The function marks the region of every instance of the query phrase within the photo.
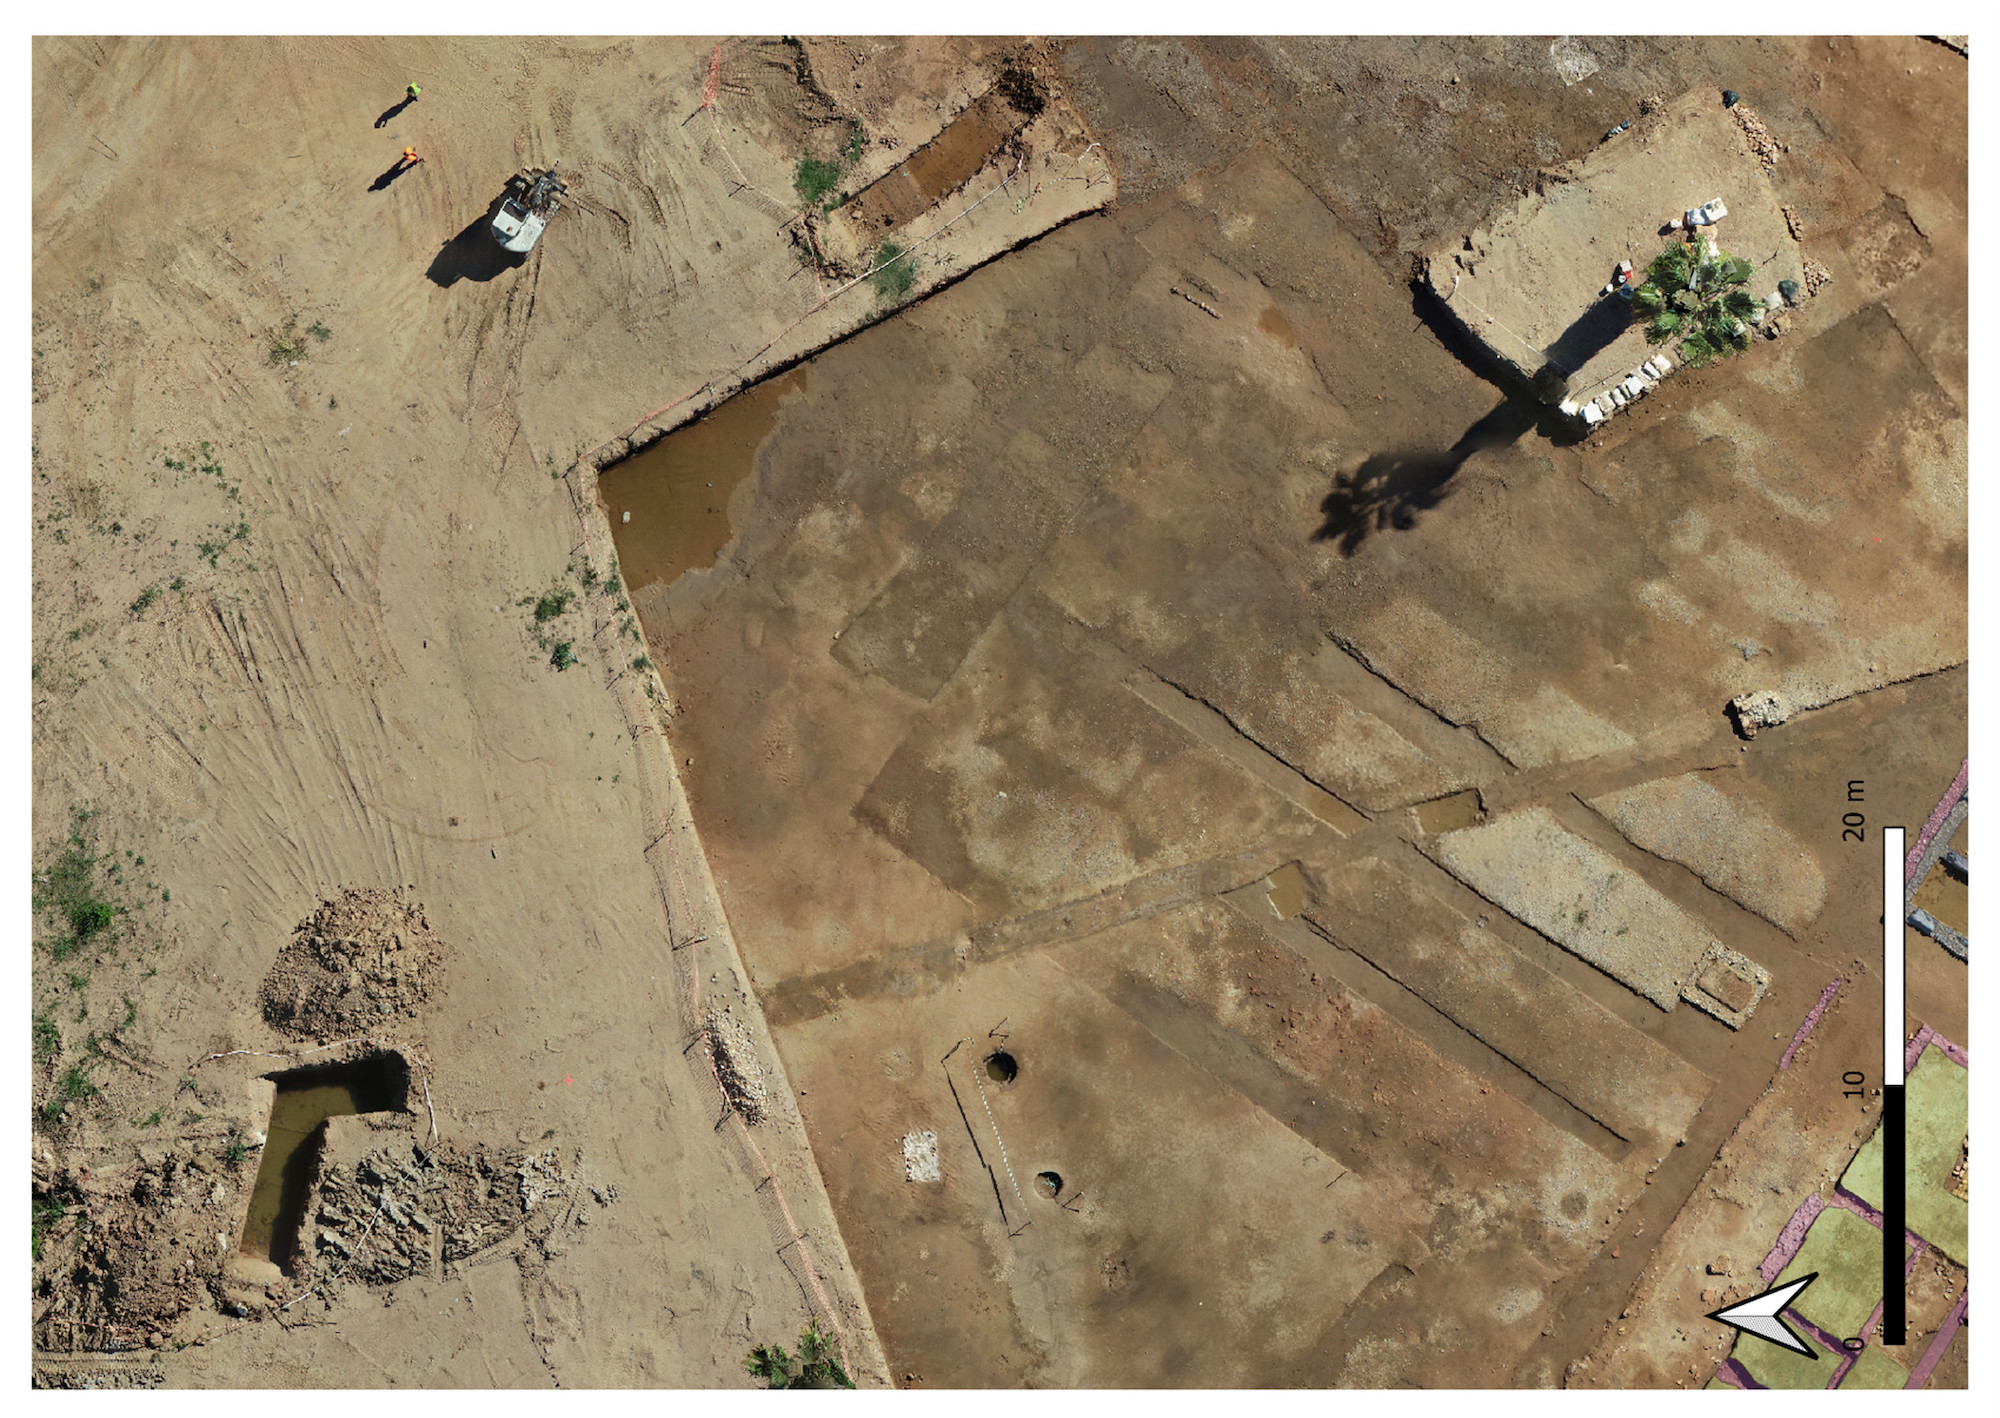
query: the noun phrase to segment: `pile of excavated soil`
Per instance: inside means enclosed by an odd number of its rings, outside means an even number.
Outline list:
[[[428,925],[420,905],[381,889],[348,889],[302,921],[266,976],[259,997],[265,1019],[274,1027],[297,1038],[329,1038],[372,1029],[390,1016],[407,1017],[442,987],[445,950]]]

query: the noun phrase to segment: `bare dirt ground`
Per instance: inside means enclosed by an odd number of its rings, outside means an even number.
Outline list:
[[[675,752],[894,1369],[906,1384],[1559,1384],[1617,1322],[1677,1214],[1697,1204],[1675,1246],[1744,1248],[1844,1164],[1865,1124],[1835,1087],[1868,1010],[1865,982],[1784,1089],[1790,1119],[1739,1134],[1775,1189],[1765,1196],[1710,1172],[1767,1090],[1791,1033],[1834,973],[1869,979],[1852,939],[1874,868],[1839,840],[1848,780],[1866,778],[1870,821],[1921,821],[1964,757],[1964,325],[1940,297],[1963,272],[1963,127],[1913,119],[1964,103],[1958,55],[1916,42],[1814,42],[1618,45],[1587,83],[1564,89],[1545,44],[1079,42],[1065,51],[1069,85],[1120,171],[1121,200],[804,366],[727,501],[732,537],[713,566],[632,588],[675,704]],[[1658,393],[1644,415],[1585,443],[1546,432],[1440,336],[1410,285],[1410,256],[1446,245],[1655,92],[1719,91],[1754,64],[1759,112],[1790,147],[1772,180],[1799,216],[1802,251],[1835,273],[1791,337]],[[1616,1370],[1632,1383],[1693,1384],[1717,1327],[1646,1282],[1666,1324]],[[1722,707],[1756,685],[1818,709],[1743,743]],[[1919,956],[1924,1020],[1962,1011],[1963,972],[1939,951]],[[1523,822],[1581,871],[1576,894],[1511,846]],[[1911,149],[1890,163],[1864,110],[1902,111]],[[910,1180],[904,1139],[935,1132],[942,1180]],[[1297,864],[1304,901],[1280,915],[1273,872]],[[636,566],[650,534],[612,521]],[[632,506],[617,469],[604,477],[606,507]]]
[[[34,46],[34,826],[42,947],[36,958],[36,1343],[50,1381],[91,1382],[104,1349],[127,1351],[107,1381],[210,1385],[738,1385],[753,1342],[791,1342],[816,1313],[865,1387],[887,1381],[880,1349],[678,792],[638,634],[564,467],[677,395],[686,410],[888,308],[802,256],[786,231],[798,158],[835,155],[863,127],[843,192],[889,174],[1005,72],[1041,63],[1017,42],[724,42],[634,41],[299,40],[43,40]],[[445,1265],[388,1287],[347,1266],[311,1298],[234,1258],[275,1071],[350,1027],[424,1065],[430,1102],[411,1093],[396,1146],[453,1155],[542,1155],[616,1196],[553,1243],[525,1224],[479,1268]],[[926,241],[915,290],[949,279],[1114,190],[1060,104],[1051,103],[944,206],[909,222],[905,244]],[[394,893],[425,921],[445,963],[435,980],[367,931],[314,931],[313,968],[282,955],[299,927],[348,890]],[[572,197],[526,262],[500,262],[482,227],[510,174],[559,157]],[[1010,184],[969,219],[943,224],[1005,177]]]
[[[1870,872],[1838,838],[1848,780],[1867,779],[1870,822],[1921,822],[1965,754],[1965,59],[1920,41],[1594,40],[1596,71],[1566,87],[1543,40],[726,44],[715,117],[699,109],[713,45],[676,42],[45,42],[36,48],[36,838],[112,856],[92,879],[132,909],[36,967],[44,1131],[37,1194],[60,1201],[41,1265],[37,1312],[116,1337],[116,1275],[166,1235],[205,1254],[161,1271],[162,1344],[118,1376],[183,1384],[729,1384],[749,1343],[794,1335],[810,1309],[839,1324],[866,1383],[981,1385],[1690,1383],[1719,1336],[1683,1291],[1704,1245],[1750,1257],[1866,1126],[1835,1085],[1871,1030],[1864,985],[1781,1078],[1776,1060],[1832,974],[1852,972]],[[1789,338],[1675,383],[1593,442],[1552,437],[1445,338],[1411,286],[1411,258],[1456,240],[1654,94],[1743,88],[1787,148],[1772,179],[1831,279]],[[430,1108],[335,1128],[331,1229],[375,1258],[303,1313],[231,1281],[224,1257],[266,1060],[203,1054],[298,1047],[265,1020],[258,993],[298,925],[347,886],[406,890],[446,953],[442,987],[385,994],[378,1039],[420,1063],[435,1095],[441,1178],[410,1172]],[[971,275],[795,369],[716,504],[689,478],[682,506],[727,526],[714,566],[624,579],[660,526],[590,466],[880,313],[869,289],[822,302],[863,254],[852,230],[818,270],[767,205],[803,153],[833,160],[858,117],[875,141],[848,181],[883,180],[1013,65],[1029,68],[1049,108],[932,219],[1001,193],[936,241],[918,287]],[[587,177],[527,265],[499,269],[471,237],[513,167],[561,156]],[[420,1271],[415,1231],[372,1251],[385,1188],[405,1213],[435,1192],[518,1227],[501,1263]],[[1589,900],[1482,886],[1453,843],[1502,841],[1529,813],[1573,861],[1611,864]],[[1916,1018],[1963,1037],[1963,967],[1916,952]],[[1721,706],[1760,687],[1816,709],[1741,743]],[[1740,957],[1734,984],[1694,953],[1649,991],[1648,931]],[[567,1201],[531,1221],[492,1188],[533,1174]],[[768,1160],[808,1241],[812,1277],[761,1180]],[[940,1180],[913,1180],[905,1139],[935,1133]],[[368,126],[413,77],[426,93],[378,132]],[[369,193],[404,141],[428,161]],[[1605,1075],[1592,1054],[1656,1064]],[[47,1354],[51,1377],[100,1361]]]

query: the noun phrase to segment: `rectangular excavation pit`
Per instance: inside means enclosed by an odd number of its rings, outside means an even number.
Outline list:
[[[1030,118],[997,86],[972,103],[933,140],[848,202],[842,212],[863,244],[878,241],[922,213],[972,179],[990,159]]]
[[[296,1069],[266,1076],[276,1087],[263,1153],[238,1248],[239,1254],[273,1264],[289,1274],[295,1262],[311,1180],[324,1140],[326,1122],[330,1117],[406,1110],[410,1067],[400,1055],[384,1051],[355,1060]]]

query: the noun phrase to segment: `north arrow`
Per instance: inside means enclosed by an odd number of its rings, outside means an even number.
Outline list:
[[[1733,1305],[1709,1313],[1709,1317],[1816,1360],[1820,1356],[1790,1329],[1779,1316],[1779,1311],[1785,1307],[1815,1279],[1818,1273],[1814,1272],[1794,1281],[1773,1288]]]

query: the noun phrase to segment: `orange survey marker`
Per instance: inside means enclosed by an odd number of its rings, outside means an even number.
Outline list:
[[[701,106],[706,109],[712,105],[718,92],[722,47],[718,45],[714,48]]]

